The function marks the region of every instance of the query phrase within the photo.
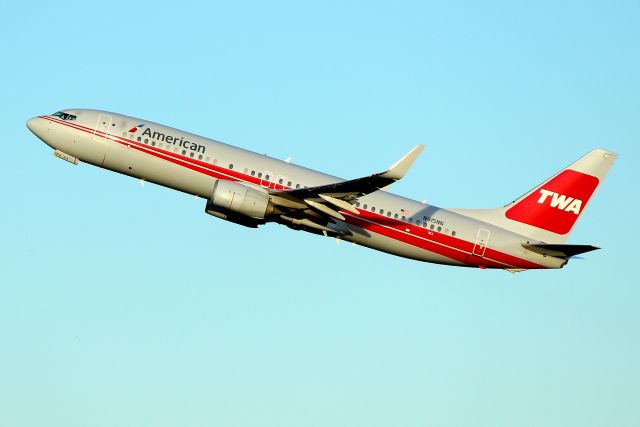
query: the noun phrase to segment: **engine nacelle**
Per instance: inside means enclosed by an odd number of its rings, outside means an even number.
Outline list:
[[[212,204],[210,200],[206,203],[205,211],[206,213],[215,217],[231,222],[247,227],[252,228],[257,228],[261,225],[267,222],[265,219],[256,219],[252,218],[226,210]]]
[[[250,218],[259,219],[264,219],[272,208],[269,197],[267,194],[240,183],[224,180],[216,180],[210,202],[214,206],[219,207],[227,211],[242,215]]]

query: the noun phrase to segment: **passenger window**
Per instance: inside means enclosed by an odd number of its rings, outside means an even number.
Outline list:
[[[396,213],[395,215],[394,213],[394,219],[398,219],[399,217],[400,216]]]
[[[363,207],[364,210],[367,210],[368,209],[368,205],[366,204],[364,204]]]
[[[431,231],[432,230],[434,230],[434,226],[432,223],[430,226]]]
[[[144,140],[145,145],[146,144],[148,144],[148,140],[146,137]]]
[[[154,141],[153,140],[151,144],[153,145],[151,146],[154,146],[156,145],[156,142]]]
[[[193,158],[194,156],[194,152],[190,152],[190,157]]]
[[[262,174],[260,171],[258,174],[258,178],[262,178]]]
[[[178,153],[178,147],[175,147],[174,150],[175,153]]]
[[[138,143],[139,142],[143,139],[139,136],[137,138]]]
[[[408,220],[409,223],[413,224],[413,219],[411,216]]]
[[[283,184],[283,180],[281,177],[279,180],[279,184]]]
[[[199,155],[198,158],[198,160],[202,160],[203,156],[201,155]]]
[[[384,215],[384,210],[382,209],[380,209],[380,213],[379,211],[380,215]]]
[[[375,213],[376,212],[376,208],[374,207],[373,207],[370,209],[372,210],[370,211]]]
[[[290,181],[288,181],[287,186],[287,187],[291,187],[292,186],[292,182]]]
[[[437,231],[440,232],[441,232],[442,228],[443,227],[438,226]]]
[[[404,223],[406,221],[406,217],[403,215],[401,219]]]
[[[392,216],[392,212],[390,211],[388,211],[387,214],[388,217],[391,217]]]
[[[251,172],[251,176],[255,176],[255,170],[252,170]]]
[[[229,164],[229,169],[232,170],[233,168],[233,164]]]
[[[182,155],[186,155],[186,150],[182,150]]]
[[[299,189],[300,188],[300,184],[296,184],[296,189]]]
[[[454,236],[456,236],[456,231],[452,231],[452,236],[456,237]]]
[[[266,176],[265,174],[265,179],[268,181],[270,178],[271,177],[267,174]]]
[[[356,204],[356,207],[360,207],[360,202],[356,202],[355,206]]]

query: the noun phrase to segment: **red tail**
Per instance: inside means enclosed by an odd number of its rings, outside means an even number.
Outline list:
[[[507,218],[562,235],[569,233],[579,216],[598,186],[600,181],[597,177],[573,170],[568,169],[563,171],[508,209],[505,214]]]
[[[595,149],[517,200],[504,207],[495,209],[468,209],[456,210],[461,213],[501,227],[537,241],[553,244],[561,244],[566,241],[576,222],[582,214],[597,188],[604,179],[617,158],[615,153],[601,149]]]

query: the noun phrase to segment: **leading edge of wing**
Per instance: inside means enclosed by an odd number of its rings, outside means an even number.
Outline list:
[[[403,178],[417,159],[424,149],[426,145],[420,144],[415,147],[394,164],[386,171],[368,176],[346,181],[339,182],[313,187],[289,190],[272,190],[269,194],[290,198],[292,197],[300,200],[313,199],[322,202],[327,202],[326,198],[321,197],[321,195],[333,198],[346,200],[354,203],[357,198],[379,190]]]

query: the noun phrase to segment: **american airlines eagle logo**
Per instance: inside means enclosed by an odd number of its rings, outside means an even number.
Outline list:
[[[138,131],[136,130],[143,128],[144,126],[144,124],[140,124],[134,127],[129,130],[130,133],[134,133]]]
[[[576,215],[579,215],[582,207],[582,200],[571,197],[551,191],[543,189],[539,190],[540,196],[537,203],[542,204],[548,203],[550,207],[565,211],[566,212],[572,212]]]

